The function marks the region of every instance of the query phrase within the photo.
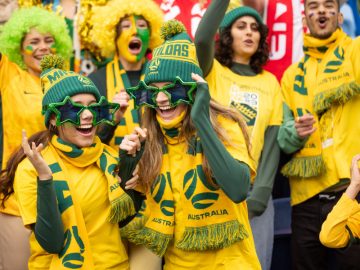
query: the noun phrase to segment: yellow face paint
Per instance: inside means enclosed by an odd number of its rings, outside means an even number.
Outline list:
[[[149,45],[150,35],[150,31],[148,26],[140,26],[140,22],[144,21],[143,17],[133,15],[126,18],[121,27],[121,33],[116,42],[117,47],[119,55],[120,56],[127,61],[131,63],[137,62],[142,60],[147,50]]]
[[[31,54],[35,51],[34,50],[33,46],[29,45],[27,45],[24,49],[24,53],[28,55],[33,55]]]

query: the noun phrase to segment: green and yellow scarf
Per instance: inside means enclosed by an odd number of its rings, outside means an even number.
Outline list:
[[[351,59],[344,57],[345,51],[349,50],[352,43],[352,41],[341,29],[337,29],[328,39],[322,40],[306,35],[304,41],[304,51],[305,55],[298,65],[296,71],[293,89],[288,95],[287,100],[292,100],[294,101],[290,106],[295,118],[310,112],[315,117],[317,130],[310,136],[305,145],[282,169],[282,173],[289,177],[296,177],[305,178],[317,176],[323,174],[326,168],[322,155],[322,148],[327,147],[327,143],[331,144],[332,133],[331,124],[332,112],[328,109],[333,105],[344,104],[354,96],[360,93],[359,85],[355,80],[353,66]],[[312,76],[313,80],[309,80]],[[358,62],[360,69],[360,62]]]
[[[129,79],[125,69],[122,66],[117,56],[115,56],[113,60],[107,64],[106,69],[107,98],[111,101],[116,93],[132,86]],[[135,128],[139,126],[139,118],[138,111],[134,107],[134,100],[129,100],[129,105],[124,115],[123,119],[119,122],[118,126],[115,131],[114,135],[109,144],[112,147],[117,150],[120,143],[125,135],[132,133]],[[145,68],[146,66],[146,62],[143,62],[140,80],[144,79]]]
[[[179,202],[182,206],[183,210],[181,222],[184,226],[185,230],[183,234],[175,244],[177,248],[188,251],[201,251],[224,248],[229,246],[248,237],[247,231],[237,218],[236,211],[236,205],[226,196],[222,190],[209,184],[202,168],[202,149],[200,140],[194,136],[187,148],[187,153],[184,152],[184,139],[177,137],[182,127],[182,122],[185,112],[171,122],[165,122],[158,116],[158,120],[165,138],[165,148],[163,152],[163,156],[161,173],[154,182],[148,193],[146,203],[131,223],[122,230],[122,234],[135,244],[144,245],[158,255],[163,256],[170,242],[174,239],[176,207],[172,187],[172,181],[183,181]],[[170,162],[173,158],[168,151],[171,146],[178,156],[184,156],[179,163]]]
[[[84,220],[77,196],[72,183],[77,179],[72,179],[71,174],[66,168],[62,160],[65,160],[77,167],[86,167],[95,164],[103,171],[105,176],[108,181],[108,196],[111,206],[108,218],[109,222],[116,223],[135,213],[134,205],[130,197],[121,188],[114,172],[119,160],[110,153],[113,152],[111,148],[101,143],[100,139],[97,136],[92,146],[79,149],[75,146],[65,142],[55,135],[54,135],[49,143],[48,150],[43,152],[44,158],[48,163],[53,173],[53,179],[62,220],[65,232],[65,244],[61,253],[53,257],[50,269],[94,269],[90,245]]]

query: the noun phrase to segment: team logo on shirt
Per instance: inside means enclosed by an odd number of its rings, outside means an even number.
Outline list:
[[[248,126],[254,126],[256,120],[259,103],[259,94],[255,92],[246,92],[242,89],[240,91],[240,87],[234,84],[230,89],[230,106],[234,108],[241,113]]]

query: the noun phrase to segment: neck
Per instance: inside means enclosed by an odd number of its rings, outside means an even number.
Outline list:
[[[250,57],[239,56],[235,55],[233,58],[233,62],[241,64],[248,65],[250,64]]]
[[[142,65],[142,61],[134,62],[130,62],[126,60],[121,56],[119,56],[119,60],[121,63],[121,64],[126,71],[136,71],[140,70]]]
[[[32,69],[28,68],[30,69],[27,69],[28,73],[38,78],[40,78],[41,71],[40,73],[40,71],[36,71]]]

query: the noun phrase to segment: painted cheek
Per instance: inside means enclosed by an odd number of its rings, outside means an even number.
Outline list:
[[[50,50],[51,54],[56,54],[57,52],[56,47],[54,42],[52,45],[51,43]]]
[[[32,55],[34,51],[34,50],[33,46],[29,45],[27,45],[24,49],[24,53],[27,55]]]
[[[148,28],[146,29],[137,29],[138,35],[142,43],[142,47],[141,51],[137,56],[137,61],[139,61],[144,57],[149,46],[150,36],[150,32]]]

